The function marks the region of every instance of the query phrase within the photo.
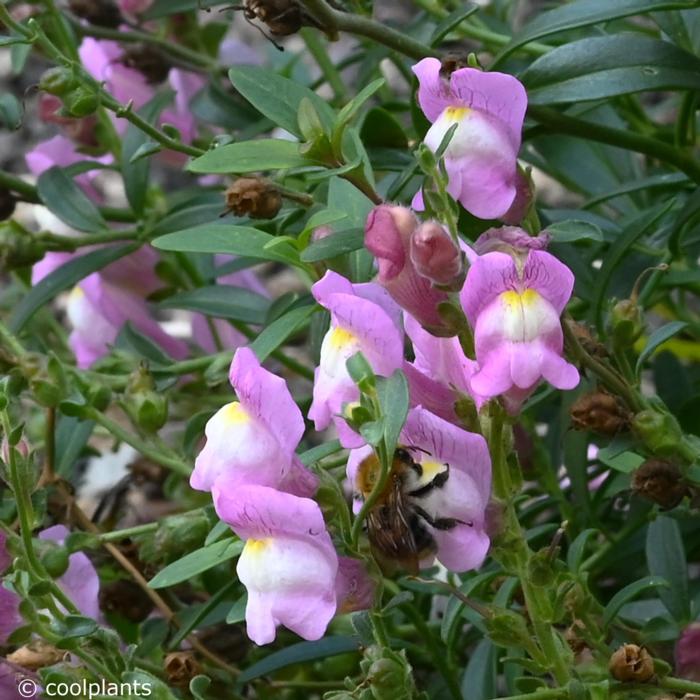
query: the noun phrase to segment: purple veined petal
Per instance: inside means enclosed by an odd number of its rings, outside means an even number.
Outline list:
[[[286,475],[282,480],[278,488],[282,491],[304,498],[312,498],[319,486],[319,478],[311,471],[295,456],[292,461],[291,467]]]
[[[412,67],[412,70],[419,80],[418,101],[422,110],[429,121],[435,122],[444,110],[455,103],[455,98],[448,83],[440,77],[441,63],[437,58],[428,57],[423,59]]]
[[[484,530],[464,525],[460,525],[449,531],[434,531],[434,537],[438,546],[438,559],[449,571],[462,572],[477,569],[483,564],[490,546],[490,539]]]
[[[517,288],[518,276],[514,261],[509,255],[499,252],[492,252],[485,255],[477,257],[470,266],[464,286],[460,294],[460,301],[470,323],[474,328],[481,312],[495,300],[503,292]]]
[[[349,294],[353,294],[353,286],[351,282],[341,275],[329,269],[321,279],[314,284],[311,289],[313,296],[320,305],[327,308],[328,301],[331,295],[338,293]]]
[[[58,580],[58,584],[64,592],[75,604],[83,615],[100,621],[102,617],[99,602],[100,581],[96,570],[86,555],[81,552],[76,552],[70,555],[68,569]],[[53,541],[62,546],[69,533],[68,529],[62,525],[57,525],[46,529],[39,533],[39,539]]]
[[[410,407],[422,406],[445,420],[456,423],[458,419],[454,409],[454,404],[457,398],[454,391],[447,386],[435,380],[419,369],[412,363],[404,362],[403,371],[406,377],[409,389]]]
[[[2,579],[0,579],[0,645],[4,645],[11,634],[24,623],[19,611],[21,600],[17,594],[4,587]]]
[[[574,276],[570,269],[551,254],[540,250],[530,250],[522,274],[522,285],[526,288],[534,289],[540,294],[555,308],[558,315],[562,313],[572,294],[574,283]]]
[[[372,607],[376,588],[375,583],[370,577],[363,562],[357,559],[346,557],[339,557],[338,564],[338,571],[336,579],[336,590],[337,610],[338,614],[344,614],[361,610],[366,610]]]
[[[512,75],[496,72],[487,72],[472,68],[466,67],[454,71],[450,78],[450,88],[458,103],[493,116],[504,124],[513,148],[516,152],[520,149],[522,127],[527,106],[527,94],[522,84]]]
[[[249,412],[260,419],[275,436],[283,450],[287,452],[291,458],[304,433],[305,428],[302,414],[290,393],[285,380],[262,367],[253,350],[248,347],[242,347],[236,351],[229,372],[229,379],[243,407]]]

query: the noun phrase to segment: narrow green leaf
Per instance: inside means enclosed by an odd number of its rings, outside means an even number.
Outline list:
[[[521,46],[554,34],[619,18],[639,14],[644,14],[656,10],[694,8],[698,5],[693,0],[617,0],[578,0],[537,15],[521,29],[495,58],[491,65],[492,70],[514,51]]]
[[[267,247],[270,242],[274,240],[274,236],[250,227],[232,225],[218,222],[206,224],[160,236],[153,241],[155,248],[184,252],[213,253],[225,253],[253,258],[287,263],[298,266],[300,264],[297,250],[288,244],[271,247]]]
[[[576,576],[579,572],[588,543],[591,538],[599,532],[597,529],[589,528],[580,533],[569,546],[567,554],[567,565],[570,571]]]
[[[244,593],[233,605],[227,614],[226,621],[227,624],[237,624],[241,622],[245,619],[245,611],[247,603],[247,593]]]
[[[359,638],[354,636],[327,636],[317,641],[305,642],[294,644],[271,654],[248,668],[238,677],[238,685],[243,684],[260,677],[265,676],[292,665],[300,664],[320,659],[326,659],[341,654],[359,650]]]
[[[364,242],[364,229],[350,229],[333,234],[312,243],[301,253],[301,260],[305,262],[315,262],[329,259],[350,252],[363,248]]]
[[[549,233],[553,241],[559,243],[569,243],[585,239],[597,241],[604,241],[602,230],[596,225],[590,222],[579,220],[570,220],[557,222],[546,227],[546,232]]]
[[[388,454],[393,455],[399,436],[407,417],[409,402],[408,384],[405,376],[401,370],[397,370],[388,378],[377,378],[377,392],[384,421],[384,442]]]
[[[663,587],[668,588],[669,584],[667,580],[659,576],[650,576],[634,582],[626,586],[614,595],[605,608],[603,615],[603,624],[607,627],[613,619],[617,613],[626,603],[635,598],[641,593],[649,589]]]
[[[140,17],[145,20],[154,19],[158,19],[172,15],[192,11],[208,9],[216,6],[230,4],[225,0],[156,0]]]
[[[250,345],[262,363],[269,355],[286,342],[286,340],[305,325],[318,307],[312,305],[306,305],[295,308],[274,321],[264,329]]]
[[[95,205],[72,179],[59,166],[53,166],[40,175],[37,182],[37,192],[43,204],[62,221],[71,227],[80,231],[93,232],[108,228],[105,221]]]
[[[209,316],[240,321],[259,325],[263,323],[270,305],[270,300],[263,296],[246,288],[236,287],[228,285],[214,285],[199,288],[174,295],[166,299],[158,305],[162,308],[168,308],[188,310],[202,313]]]
[[[37,310],[46,304],[61,292],[73,286],[90,274],[105,267],[110,263],[132,252],[138,248],[139,244],[134,243],[123,245],[104,247],[73,259],[55,270],[33,287],[15,308],[10,318],[8,325],[14,333],[18,333]]]
[[[132,164],[157,153],[161,151],[162,147],[159,143],[152,141],[147,141],[139,147],[136,150],[129,159],[129,163]]]
[[[489,639],[482,639],[471,654],[462,679],[461,685],[463,697],[472,700],[488,700],[497,697],[497,649]]]
[[[338,114],[335,125],[335,131],[344,128],[356,115],[361,108],[380,88],[384,86],[386,82],[384,78],[379,78],[366,85],[355,97],[342,108]]]
[[[149,583],[150,588],[162,588],[169,587],[193,577],[239,555],[243,549],[244,543],[236,539],[226,539],[194,551],[162,569]]]
[[[688,325],[687,322],[675,321],[667,324],[655,330],[650,336],[644,348],[639,355],[635,369],[637,376],[641,371],[645,362],[661,344],[668,340]]]
[[[667,590],[660,591],[659,595],[668,610],[677,622],[681,624],[687,623],[690,618],[690,602],[687,565],[683,542],[679,526],[674,519],[664,516],[660,516],[648,526],[646,545],[646,556],[649,569],[652,575],[662,577],[667,580],[671,587]]]
[[[56,431],[56,454],[55,458],[56,464],[55,470],[58,475],[70,481],[76,474],[75,468],[77,460],[90,437],[95,425],[94,421],[80,420],[74,417],[61,416]]]
[[[279,75],[270,70],[254,66],[237,66],[230,69],[229,77],[234,87],[244,97],[262,114],[279,126],[298,137],[302,136],[298,123],[298,114],[301,102],[305,98],[309,99],[313,105],[328,133],[330,133],[334,119],[334,112],[325,101],[308,88],[294,81]]]
[[[275,170],[318,165],[317,163],[300,154],[298,143],[281,139],[259,139],[224,145],[209,151],[189,163],[186,169],[195,173],[222,174],[238,174],[268,170]]]
[[[599,99],[643,91],[674,89],[700,90],[700,59],[671,43],[635,33],[623,33],[608,36],[588,38],[565,44],[544,55],[529,66],[520,76],[528,91],[529,104],[557,104]]]
[[[21,126],[23,113],[23,107],[17,98],[12,93],[6,93],[0,96],[0,124],[11,130],[16,130]]]
[[[439,45],[446,36],[460,25],[464,21],[479,10],[479,6],[471,2],[466,2],[453,11],[436,26],[428,42],[431,47],[435,47]]]

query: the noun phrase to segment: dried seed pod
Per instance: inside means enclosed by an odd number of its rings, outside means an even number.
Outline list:
[[[226,190],[225,197],[227,209],[238,216],[248,216],[254,219],[270,219],[275,217],[281,209],[282,203],[282,197],[277,187],[267,179],[259,177],[243,177],[238,179]]]
[[[112,0],[69,0],[69,8],[75,15],[85,20],[90,24],[111,28],[117,28],[123,21],[119,8]]]
[[[579,654],[587,648],[587,644],[582,635],[585,628],[582,622],[578,620],[574,620],[572,624],[567,628],[564,634],[564,638],[568,645],[575,654]]]
[[[57,664],[66,656],[67,652],[59,649],[41,640],[37,639],[6,656],[6,660],[12,664],[28,670],[33,671]]]
[[[678,505],[689,492],[688,486],[684,481],[678,467],[670,461],[654,458],[650,458],[641,465],[634,473],[632,479],[632,488],[635,493],[658,504],[664,509],[671,509]]]
[[[142,73],[148,82],[152,84],[159,84],[166,80],[170,71],[171,65],[162,53],[150,45],[144,44],[134,44],[126,49],[122,57],[121,62],[126,66],[137,70]]]
[[[580,396],[572,406],[570,410],[572,427],[577,430],[588,430],[605,435],[615,435],[629,428],[629,414],[619,398],[602,390],[597,390]]]
[[[169,683],[174,686],[180,688],[188,688],[191,680],[196,676],[202,673],[202,668],[191,651],[182,651],[168,654],[165,658],[164,669]]]
[[[634,644],[624,644],[617,650],[612,655],[609,662],[609,670],[611,674],[616,680],[624,682],[634,682],[643,683],[648,681],[654,676],[654,665],[652,657],[646,649]]]
[[[593,334],[589,326],[583,323],[572,321],[568,321],[568,326],[572,333],[586,352],[593,357],[602,358],[608,357],[609,353],[605,347]]]

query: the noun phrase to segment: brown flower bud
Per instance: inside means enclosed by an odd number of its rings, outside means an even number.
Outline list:
[[[253,219],[272,219],[278,214],[282,205],[282,197],[275,185],[265,178],[257,177],[243,177],[237,179],[226,191],[225,196],[227,208],[237,216],[248,216]]]
[[[683,480],[679,468],[673,463],[669,461],[655,458],[650,458],[641,465],[634,473],[632,479],[632,488],[635,493],[658,504],[664,509],[671,509],[678,505],[686,495],[689,495],[689,488]]]
[[[571,419],[573,428],[577,430],[590,430],[605,435],[614,435],[629,428],[629,414],[618,397],[601,390],[597,390],[580,396],[570,408]]]
[[[116,28],[122,23],[122,17],[118,7],[112,0],[69,0],[69,9],[77,16],[86,20],[90,24],[112,28]]]
[[[151,45],[143,44],[134,44],[126,49],[122,57],[121,62],[126,66],[132,68],[141,72],[149,83],[154,84],[162,83],[168,76],[171,65],[162,53]]]
[[[191,680],[202,672],[201,667],[191,651],[183,651],[170,653],[165,657],[164,668],[168,682],[172,685],[179,688],[188,688]]]
[[[101,585],[99,599],[100,608],[105,612],[116,613],[133,622],[138,623],[143,621],[150,615],[154,606],[147,594],[133,581],[126,579],[120,579]]]
[[[609,670],[611,674],[616,680],[624,682],[636,682],[643,683],[649,681],[654,674],[654,665],[652,657],[645,648],[632,644],[625,644],[612,654],[609,663]]]
[[[5,656],[7,661],[15,665],[27,670],[33,671],[50,666],[60,662],[68,652],[59,649],[41,640],[33,640],[32,642],[19,648],[12,653]]]

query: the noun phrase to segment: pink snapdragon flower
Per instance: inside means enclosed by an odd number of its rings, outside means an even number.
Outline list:
[[[108,281],[99,273],[92,273],[78,284],[69,295],[67,307],[67,317],[73,329],[69,337],[69,343],[76,357],[78,367],[85,369],[107,354],[125,323],[130,322],[136,329],[156,342],[171,356],[177,359],[184,359],[188,352],[186,343],[167,334],[150,314],[146,302],[142,297]]]
[[[258,484],[287,490],[309,496],[315,489],[316,481],[297,460],[294,452],[303,435],[305,426],[302,414],[291,395],[284,380],[263,368],[252,350],[246,346],[236,351],[230,369],[229,378],[238,400],[223,406],[208,422],[205,429],[207,441],[197,458],[190,482],[192,488],[205,491],[213,489],[218,480],[223,479],[229,483]]]
[[[346,361],[356,353],[361,351],[377,375],[389,376],[403,364],[403,336],[400,326],[400,311],[387,292],[377,284],[353,284],[337,273],[328,271],[321,280],[313,285],[312,292],[318,303],[331,313],[331,325],[322,342],[319,365],[315,371],[313,401],[308,415],[315,423],[316,431],[324,430],[333,420],[342,445],[346,447],[358,447],[364,443],[363,439],[349,427],[341,415],[344,404],[359,400],[359,390],[347,372]]]
[[[213,488],[214,503],[219,517],[230,525],[236,534],[247,541],[237,563],[237,575],[248,591],[246,618],[248,636],[258,645],[274,642],[277,626],[281,624],[307,640],[321,639],[336,610],[336,578],[338,570],[338,558],[326,528],[320,508],[313,500],[302,498],[264,486],[233,483],[218,479]]]
[[[479,410],[487,398],[473,390],[471,382],[473,376],[478,370],[478,364],[465,355],[457,337],[437,337],[428,332],[411,316],[404,314],[404,325],[406,333],[412,342],[415,356],[413,363],[406,362],[404,366],[410,389],[411,405],[421,405],[437,415],[452,422],[458,422],[453,406],[462,394],[472,398]]]
[[[495,72],[486,72],[473,68],[462,68],[455,71],[448,78],[441,76],[441,62],[436,58],[425,58],[412,68],[419,81],[418,100],[422,110],[432,124],[425,138],[426,145],[433,151],[437,150],[450,128],[456,124],[457,128],[444,154],[444,161],[449,180],[448,193],[475,216],[484,219],[501,218],[515,201],[517,181],[517,156],[521,142],[521,134],[527,103],[527,95],[521,83],[511,75]],[[423,209],[422,195],[419,191],[413,206],[417,209]]]
[[[574,277],[570,269],[550,254],[542,250],[543,239],[529,237],[524,231],[508,229],[490,230],[474,245],[477,251],[492,250],[477,257],[470,267],[461,296],[461,302],[467,317],[474,330],[476,358],[480,370],[470,378],[472,390],[485,397],[504,396],[508,410],[515,413],[543,378],[558,389],[572,389],[579,383],[578,370],[563,358],[563,335],[560,316],[572,293]]]
[[[486,532],[486,509],[490,498],[491,478],[491,460],[486,442],[482,436],[472,433],[444,420],[421,407],[410,409],[399,443],[409,446],[413,459],[422,467],[422,474],[408,473],[410,483],[404,484],[408,499],[414,506],[423,510],[420,516],[421,523],[432,535],[437,546],[436,557],[449,571],[461,572],[477,568],[483,563],[491,543]],[[363,459],[371,453],[371,448],[367,446],[350,452],[346,473],[351,484],[355,485],[358,468]],[[462,521],[447,530],[431,524],[447,518]],[[437,477],[443,484],[427,487]],[[420,490],[424,491],[420,497],[409,494]],[[421,565],[428,566],[433,563],[432,557]]]
[[[676,668],[676,672],[679,677],[688,679],[696,682],[700,682],[700,622],[694,622],[684,629],[676,645],[675,654]]]
[[[383,204],[374,208],[368,215],[365,231],[365,245],[378,261],[378,281],[399,305],[410,313],[426,327],[435,332],[440,332],[445,326],[437,310],[438,303],[449,300],[446,292],[436,289],[426,277],[419,273],[411,257],[412,241],[419,228],[419,222],[413,213],[408,208]]]

